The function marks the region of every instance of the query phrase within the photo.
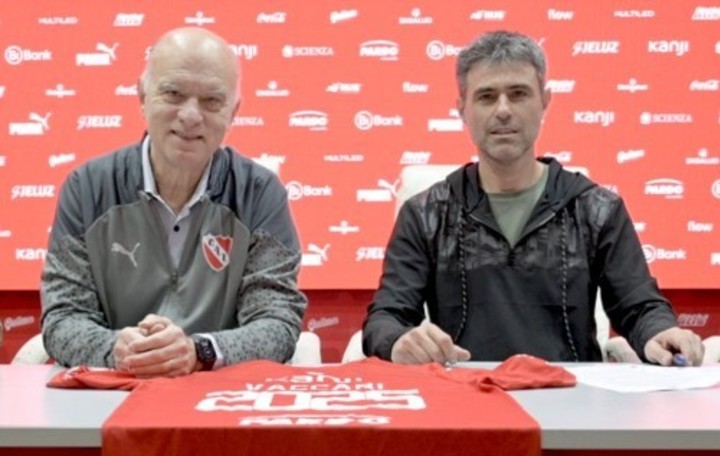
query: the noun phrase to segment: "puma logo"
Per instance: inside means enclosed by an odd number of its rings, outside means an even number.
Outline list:
[[[136,243],[132,251],[128,251],[125,247],[118,243],[114,242],[111,248],[111,252],[119,253],[128,257],[136,269],[138,265],[134,257],[136,250],[140,247],[140,243]]]

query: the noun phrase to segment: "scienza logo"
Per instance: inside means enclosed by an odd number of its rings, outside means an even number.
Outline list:
[[[218,272],[227,267],[230,261],[230,256],[233,240],[230,236],[207,234],[202,237],[202,249],[206,260],[211,268]]]

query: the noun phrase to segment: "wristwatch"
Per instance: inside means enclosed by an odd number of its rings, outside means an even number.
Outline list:
[[[201,366],[201,370],[212,370],[217,358],[217,355],[213,346],[212,342],[209,338],[198,335],[193,335],[191,338],[195,344],[196,357]]]

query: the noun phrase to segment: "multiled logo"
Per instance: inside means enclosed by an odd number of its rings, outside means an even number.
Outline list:
[[[667,199],[681,199],[684,195],[684,185],[682,181],[676,179],[666,178],[658,178],[646,182],[645,185],[644,194],[650,196],[661,196]]]

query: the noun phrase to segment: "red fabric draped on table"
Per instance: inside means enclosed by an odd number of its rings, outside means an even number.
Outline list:
[[[255,361],[175,379],[157,379],[139,384],[103,426],[103,455],[195,455],[199,454],[268,455],[284,454],[321,456],[330,455],[434,455],[454,454],[541,455],[539,425],[503,389],[487,383],[490,371],[462,369],[447,370],[438,365],[401,366],[374,359],[349,364],[312,367],[294,367],[266,361]],[[574,378],[563,369],[529,357],[521,357],[509,374],[516,387],[565,386],[574,384]],[[525,377],[517,375],[523,366],[527,367]]]

